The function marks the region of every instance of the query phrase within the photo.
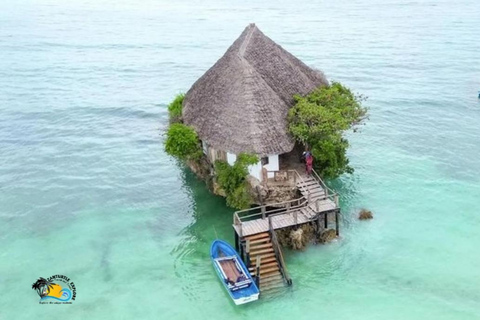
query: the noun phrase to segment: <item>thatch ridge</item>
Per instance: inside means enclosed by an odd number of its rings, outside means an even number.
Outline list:
[[[260,155],[280,154],[292,151],[294,143],[287,130],[287,112],[293,104],[294,94],[306,95],[316,87],[329,83],[322,73],[309,67],[264,35],[254,24],[250,24],[226,52],[192,87],[185,96],[183,108],[183,118],[185,123],[194,127],[201,139],[205,140],[216,149],[238,154],[242,152],[248,152]]]

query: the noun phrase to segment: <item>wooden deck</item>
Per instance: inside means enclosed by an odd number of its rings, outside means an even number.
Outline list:
[[[279,215],[275,215],[271,217],[272,222],[272,226],[274,230],[280,229],[291,226],[303,224],[312,221],[317,218],[317,213],[315,209],[315,204],[309,204],[311,205]],[[241,225],[233,225],[237,233],[243,237],[253,235],[258,233],[267,232],[269,229],[269,222],[267,218],[265,219],[262,218],[243,222]],[[320,201],[320,210],[318,213],[335,211],[337,208],[336,203],[328,199]]]
[[[323,183],[320,178],[308,177],[299,179],[297,186],[305,202],[298,201],[298,205],[293,205],[290,210],[291,203],[285,203],[285,210],[274,209],[267,212],[266,207],[259,207],[247,210],[237,211],[234,215],[234,222],[233,226],[237,234],[240,238],[269,231],[269,219],[274,230],[280,229],[292,226],[299,225],[317,220],[319,216],[339,210],[337,196],[331,192],[329,196],[328,188]],[[260,212],[255,213],[258,208],[260,208]]]

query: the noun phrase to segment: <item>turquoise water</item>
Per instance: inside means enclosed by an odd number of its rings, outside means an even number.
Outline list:
[[[0,319],[219,319],[454,319],[480,319],[480,102],[477,97],[480,86],[480,1],[395,1],[391,0],[317,1],[162,1],[24,0],[0,2],[0,293]],[[341,237],[330,245],[309,247],[305,252],[287,252],[285,257],[295,285],[284,294],[244,306],[234,307],[217,279],[208,257],[208,248],[215,234],[232,242],[231,213],[222,198],[212,196],[187,169],[163,152],[162,135],[167,124],[166,105],[177,92],[185,91],[216,61],[249,23],[255,21],[263,32],[311,66],[322,69],[330,80],[338,80],[369,97],[370,120],[360,133],[350,134],[351,148],[349,154],[356,172],[331,183],[341,194],[342,215]],[[74,304],[66,306],[40,305],[31,284],[38,278],[62,273],[74,280],[78,294]],[[356,221],[356,212],[364,206],[372,210],[376,218],[367,222]]]

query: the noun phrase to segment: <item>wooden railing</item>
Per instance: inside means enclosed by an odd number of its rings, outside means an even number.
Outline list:
[[[300,189],[302,190],[303,194],[305,194],[309,195],[310,193],[310,191],[306,188],[305,183],[306,185],[305,181],[299,173],[295,170],[290,170],[293,171],[294,171],[295,175],[296,175],[298,180],[300,183]]]
[[[273,171],[265,170],[266,174],[266,178],[265,183],[266,181],[268,185],[269,179],[273,179],[276,182],[286,182],[290,185],[292,181],[294,185],[296,182],[297,177],[295,174],[294,170],[277,170]],[[270,177],[271,174],[273,174],[273,178]]]
[[[242,235],[241,227],[243,222],[251,220],[261,219],[265,219],[269,217],[280,215],[295,210],[294,213],[296,215],[298,214],[296,210],[297,209],[307,206],[309,202],[309,198],[302,197],[300,198],[275,204],[275,208],[267,210],[267,206],[265,205],[243,210],[236,211],[233,216],[233,224],[239,227],[240,231],[239,235]]]
[[[296,170],[292,169],[287,169],[289,170],[266,171],[267,175],[267,180],[266,178],[265,182],[268,186],[268,180],[272,178],[268,178],[268,174],[269,174],[273,173],[274,177],[273,176],[274,181],[277,183],[286,181],[288,185],[293,186],[297,186],[297,183],[301,181],[302,185],[306,182],[304,180],[301,176]],[[277,181],[280,177],[284,177],[286,174],[286,180],[282,181]],[[304,189],[304,186],[300,187]],[[307,193],[307,190],[303,190],[306,191]]]
[[[296,176],[295,181],[299,182],[298,187],[304,195],[297,199],[282,202],[269,205],[271,209],[267,209],[267,205],[263,205],[244,210],[236,211],[233,216],[233,223],[239,231],[239,236],[242,236],[242,223],[246,221],[260,219],[266,219],[266,218],[284,214],[293,211],[295,221],[297,221],[298,210],[296,210],[311,204],[311,193],[306,186],[305,180],[302,177],[296,170],[288,170],[292,175]],[[314,179],[318,181],[318,182],[325,192],[324,196],[315,200],[316,211],[319,212],[319,208],[320,202],[328,199],[334,202],[338,209],[338,195],[325,184],[315,170],[312,170],[313,174],[312,175]]]
[[[269,217],[269,231],[271,238],[272,244],[276,258],[277,261],[279,266],[280,271],[288,286],[292,285],[292,280],[289,275],[283,256],[280,245],[279,245],[275,230],[273,228],[272,224],[271,217]]]
[[[258,289],[259,287],[260,289],[260,283],[261,277],[260,273],[261,267],[261,256],[259,255],[257,255],[256,260],[255,270],[256,272],[255,277],[255,281]]]
[[[312,169],[313,174],[312,177],[318,181],[321,186],[325,191],[325,193],[327,196],[330,192],[330,194],[335,194],[335,192],[327,186],[314,169]]]

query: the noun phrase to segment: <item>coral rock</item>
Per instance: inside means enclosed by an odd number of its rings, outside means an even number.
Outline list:
[[[364,209],[362,209],[359,213],[359,217],[357,217],[361,220],[365,220],[374,218],[373,217],[373,215],[371,211]]]

